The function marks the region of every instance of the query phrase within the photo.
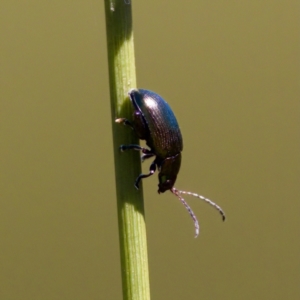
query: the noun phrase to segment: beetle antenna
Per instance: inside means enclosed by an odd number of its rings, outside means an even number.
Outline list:
[[[200,229],[198,221],[195,214],[194,213],[183,197],[180,196],[181,191],[180,191],[173,187],[174,188],[170,189],[171,192],[178,197],[179,201],[180,200],[187,210],[192,218],[194,222],[195,230],[195,237],[196,239],[199,234],[199,231]]]
[[[225,214],[221,207],[219,206],[215,203],[209,199],[205,197],[198,194],[186,191],[177,190],[178,193],[180,194],[184,194],[192,196],[199,198],[212,206],[216,209],[218,210],[222,217],[222,220],[225,221]]]

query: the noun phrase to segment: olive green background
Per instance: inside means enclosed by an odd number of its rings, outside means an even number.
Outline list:
[[[152,90],[163,96],[171,105],[180,124],[184,140],[183,161],[176,188],[197,192],[214,200],[225,210],[228,219],[224,224],[216,210],[196,198],[185,197],[197,216],[201,226],[200,236],[195,240],[193,223],[184,207],[171,193],[157,195],[157,175],[144,181],[151,291],[152,299],[258,299],[300,299],[299,142],[300,90],[299,49],[299,18],[298,1],[132,1],[138,87]],[[121,299],[121,288],[113,157],[108,81],[104,5],[102,1],[4,1],[0,8],[0,154],[1,164],[0,175],[0,299],[73,299]],[[142,170],[147,171],[150,162],[145,162]]]

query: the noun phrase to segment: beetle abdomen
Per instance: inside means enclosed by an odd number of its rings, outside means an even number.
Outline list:
[[[134,106],[142,115],[144,120],[146,123],[150,133],[149,137],[147,140],[147,144],[158,157],[169,157],[177,154],[182,151],[183,147],[182,137],[178,123],[174,114],[168,103],[160,96],[148,90],[140,89],[132,89],[129,93]]]

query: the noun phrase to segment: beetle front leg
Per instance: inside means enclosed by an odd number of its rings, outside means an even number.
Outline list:
[[[147,174],[140,174],[136,180],[135,185],[136,189],[139,189],[139,184],[141,180],[141,179],[146,178],[154,174],[156,170],[156,165],[155,161],[151,163],[150,168],[149,170],[151,171]]]

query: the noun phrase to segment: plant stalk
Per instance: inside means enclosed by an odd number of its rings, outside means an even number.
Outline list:
[[[145,220],[142,184],[141,182],[139,191],[134,188],[134,183],[136,178],[141,172],[141,166],[139,153],[135,151],[120,152],[119,147],[122,144],[138,144],[139,142],[137,137],[131,128],[114,123],[116,119],[121,117],[131,119],[133,111],[128,95],[129,90],[136,87],[136,83],[134,49],[132,25],[132,17],[131,2],[128,0],[105,0],[105,6],[108,60],[113,137],[117,199],[121,267],[123,294],[123,299],[128,300],[146,300],[150,299],[149,277]]]

